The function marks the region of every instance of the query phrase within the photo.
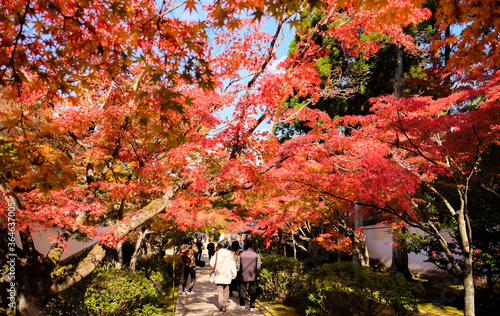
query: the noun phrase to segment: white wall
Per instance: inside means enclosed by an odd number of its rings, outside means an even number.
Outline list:
[[[370,258],[376,259],[380,260],[381,264],[388,268],[390,267],[392,260],[392,245],[389,244],[392,240],[391,226],[387,225],[371,225],[366,227],[366,241]],[[413,275],[420,275],[440,273],[445,271],[440,270],[432,263],[423,261],[427,259],[427,255],[411,253],[408,255],[409,263],[409,269]],[[445,239],[450,241],[451,237],[445,232]],[[418,231],[420,230],[412,228],[411,231]]]

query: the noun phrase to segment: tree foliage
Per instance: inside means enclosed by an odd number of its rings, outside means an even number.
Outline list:
[[[417,196],[422,185],[447,207],[441,211],[457,218],[465,266],[454,265],[453,269],[467,281],[472,272],[471,232],[467,212],[470,180],[474,177],[485,151],[498,141],[498,123],[497,22],[490,14],[467,15],[477,9],[477,2],[439,3],[435,24],[445,33],[451,22],[466,21],[471,27],[464,28],[460,37],[435,38],[434,47],[456,44],[446,71],[436,70],[428,82],[456,81],[457,91],[437,98],[410,95],[400,100],[385,96],[373,98],[372,116],[331,118],[323,112],[305,107],[288,109],[283,102],[293,96],[316,104],[324,91],[317,62],[338,48],[346,59],[371,58],[388,42],[414,54],[422,50],[403,27],[431,17],[430,11],[421,7],[422,1],[399,0],[381,1],[239,1],[216,1],[203,6],[194,0],[179,4],[168,1],[35,1],[2,2],[0,13],[1,36],[0,73],[0,185],[2,210],[14,204],[22,248],[15,249],[22,263],[19,267],[20,314],[32,314],[49,299],[89,275],[106,255],[104,247],[115,246],[137,228],[160,214],[184,231],[206,224],[224,225],[232,229],[259,220],[252,229],[271,237],[285,224],[290,231],[307,220],[327,221],[332,228],[320,241],[332,248],[337,240],[349,242],[335,224],[355,208],[356,201],[367,210],[379,210],[428,230],[439,239],[427,196]],[[300,30],[301,42],[283,64],[281,73],[267,69],[274,59],[284,23],[300,24],[297,14],[306,6],[319,7],[326,13],[313,28]],[[100,240],[74,268],[62,269],[60,259],[68,239],[76,232]],[[295,121],[304,121],[310,132],[282,143],[270,133],[257,130],[262,123]],[[55,226],[61,229],[47,255],[39,254],[31,240],[30,231]],[[179,18],[176,10],[205,10],[201,22]],[[258,25],[266,16],[277,20],[276,33],[266,34]],[[453,205],[439,188],[446,184],[461,203]],[[222,121],[219,112],[230,109],[232,116]],[[460,8],[457,20],[447,19],[455,8]],[[482,50],[489,58],[480,58],[477,49]],[[453,265],[453,255],[445,253]],[[481,2],[486,7],[495,1]]]

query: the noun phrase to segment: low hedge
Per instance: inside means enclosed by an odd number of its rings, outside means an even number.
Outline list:
[[[378,273],[369,267],[364,267],[351,262],[340,262],[333,264],[326,264],[319,267],[317,271],[309,275],[314,281],[308,297],[309,304],[306,310],[306,315],[375,315],[390,306],[394,315],[409,315],[418,311],[416,298],[423,295],[423,288],[419,283],[408,282],[400,273]]]
[[[173,274],[170,267],[162,261],[153,261],[138,261],[137,271],[133,272],[126,270],[118,270],[107,268],[98,268],[87,278],[51,300],[44,309],[44,314],[57,316],[64,315],[146,315],[150,316],[159,314],[161,310],[158,306],[159,293],[167,296],[171,288]]]
[[[262,296],[267,299],[278,300],[284,302],[289,302],[294,299],[300,289],[301,283],[301,276],[303,273],[303,267],[301,262],[292,258],[286,258],[281,256],[267,255],[261,255],[262,265],[258,280],[258,285]]]
[[[423,288],[420,284],[407,281],[401,274],[379,273],[368,267],[363,267],[352,262],[341,262],[320,265],[315,272],[305,272],[302,263],[292,258],[285,258],[278,256],[262,255],[262,267],[258,283],[263,298],[270,300],[275,300],[295,306],[299,313],[309,315],[375,315],[383,310],[391,312],[395,315],[409,315],[417,312],[417,298],[423,296]]]

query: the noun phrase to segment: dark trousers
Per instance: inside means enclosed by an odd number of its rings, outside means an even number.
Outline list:
[[[195,284],[196,278],[196,272],[195,267],[189,267],[185,266],[184,269],[183,281],[182,285],[183,291],[186,291],[186,286],[189,275],[191,277],[191,281],[188,288],[188,291],[192,291],[193,288]]]
[[[238,278],[236,278],[232,280],[230,286],[229,290],[230,292],[230,296],[233,296],[233,291],[239,291],[239,282]]]
[[[250,304],[250,308],[255,308],[256,290],[256,283],[255,281],[249,282],[239,281],[240,288],[239,290],[240,306],[245,306],[246,302],[245,303],[246,297],[247,285],[248,283],[248,293],[250,297],[249,304]]]

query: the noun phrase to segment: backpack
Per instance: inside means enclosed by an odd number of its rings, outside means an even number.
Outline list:
[[[191,258],[189,256],[189,250],[185,251],[181,253],[181,258],[182,262],[186,265],[189,265],[191,262]]]

